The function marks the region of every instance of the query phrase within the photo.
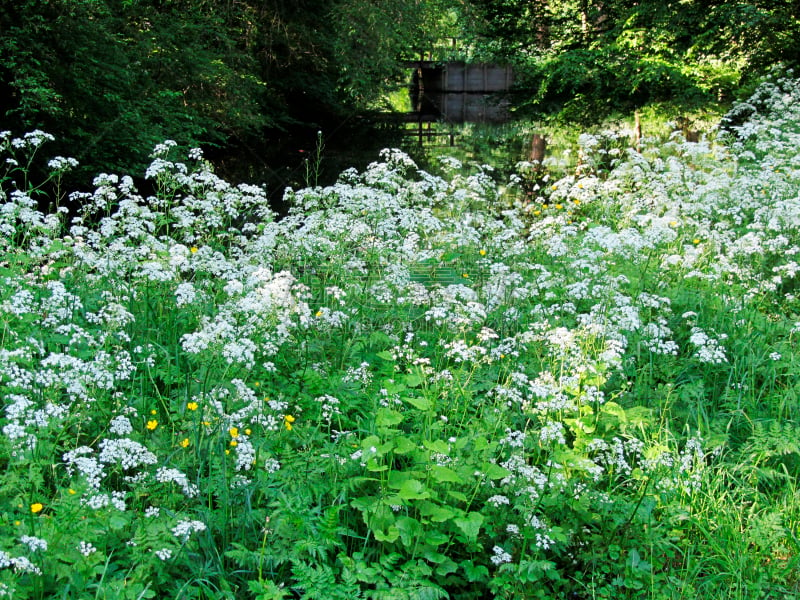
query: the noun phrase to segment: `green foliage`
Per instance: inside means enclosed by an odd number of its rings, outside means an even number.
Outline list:
[[[176,143],[158,144],[146,174],[154,194],[140,195],[129,177],[99,175],[76,220],[38,212],[26,166],[47,149],[45,134],[1,138],[6,168],[2,178],[0,289],[0,386],[4,403],[0,423],[0,591],[23,599],[66,598],[394,599],[711,598],[793,597],[797,595],[798,443],[797,351],[800,311],[795,290],[798,180],[793,170],[800,84],[786,79],[765,84],[723,142],[688,143],[678,137],[641,140],[638,152],[620,132],[579,136],[577,167],[537,188],[526,183],[526,165],[502,187],[491,168],[466,169],[454,159],[442,161],[441,176],[425,172],[399,150],[388,150],[364,172],[346,171],[336,185],[290,191],[288,214],[278,222],[266,206],[264,189],[217,178],[197,149],[182,163]],[[56,179],[65,162],[50,166]]]

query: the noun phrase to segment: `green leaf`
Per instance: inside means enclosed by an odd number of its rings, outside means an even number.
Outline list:
[[[442,544],[446,543],[450,540],[450,536],[444,533],[437,530],[432,530],[426,534],[424,539],[425,543],[434,546],[438,546]]]
[[[454,490],[448,490],[447,493],[448,496],[460,502],[467,503],[469,498],[462,492]]]
[[[473,446],[475,451],[479,451],[487,449],[490,446],[486,438],[481,436],[475,438],[473,442]]]
[[[440,483],[450,482],[451,483],[464,483],[464,480],[453,470],[447,467],[436,465],[431,466],[431,474],[434,480]]]
[[[448,443],[442,440],[428,441],[430,440],[423,440],[423,446],[432,451],[440,454],[449,455],[450,451],[450,447]]]
[[[477,537],[484,520],[484,516],[480,513],[476,512],[469,512],[466,517],[453,519],[455,524],[464,534],[467,540],[468,541],[473,542],[477,540]]]
[[[397,454],[406,454],[412,451],[417,449],[417,445],[413,441],[406,437],[400,436],[394,438],[394,452]]]
[[[509,470],[494,463],[486,462],[481,466],[481,470],[485,475],[488,479],[493,480],[502,479],[508,477],[511,473]]]
[[[460,564],[468,581],[473,582],[478,582],[487,581],[489,576],[489,572],[486,566],[482,565],[476,565],[470,560],[463,560]]]
[[[403,376],[403,381],[407,387],[412,388],[418,387],[422,384],[423,380],[419,375],[412,373]]]
[[[396,525],[399,531],[404,545],[409,548],[413,547],[421,536],[423,531],[422,524],[416,519],[406,516],[402,516],[397,519]]]
[[[404,418],[402,414],[388,408],[381,408],[377,411],[375,423],[379,427],[391,427],[402,422]]]
[[[387,529],[385,533],[380,530],[374,530],[373,533],[377,541],[381,542],[394,543],[400,536],[400,531],[396,526],[392,525]]]
[[[436,574],[440,576],[445,576],[458,570],[458,566],[453,560],[448,557],[444,557],[446,558],[440,563],[436,569]]]
[[[419,504],[418,508],[421,515],[430,518],[431,521],[436,522],[444,522],[454,517],[457,513],[446,505],[435,504],[434,502],[427,501]]]
[[[372,457],[367,460],[366,467],[368,471],[373,472],[381,472],[385,471],[389,469],[388,465],[383,464],[379,463],[377,459]]]
[[[403,397],[403,400],[418,409],[424,411],[429,411],[432,407],[432,403],[428,399],[421,397]]]
[[[401,498],[408,500],[425,499],[430,497],[430,493],[426,489],[425,485],[421,481],[414,479],[410,479],[402,483],[398,492]]]

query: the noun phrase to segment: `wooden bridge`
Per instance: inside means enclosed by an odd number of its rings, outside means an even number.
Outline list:
[[[513,83],[513,72],[510,66],[486,64],[469,64],[462,61],[446,62],[426,61],[408,61],[405,66],[412,70],[410,94],[413,110],[402,117],[403,122],[417,124],[414,128],[408,127],[408,134],[417,137],[420,143],[447,136],[450,145],[454,144],[454,134],[437,130],[436,125],[440,123],[452,124],[474,122],[480,123],[503,122],[509,119],[509,102],[505,94],[511,90]]]

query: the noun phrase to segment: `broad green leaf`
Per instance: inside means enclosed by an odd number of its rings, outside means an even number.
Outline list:
[[[388,408],[381,408],[377,411],[375,423],[379,427],[391,427],[402,422],[404,418],[402,414],[397,411],[392,410]]]
[[[423,397],[404,397],[403,400],[418,409],[424,411],[429,411],[432,407],[432,403],[427,399]]]
[[[417,543],[418,539],[422,536],[423,530],[422,524],[417,520],[411,517],[406,516],[402,516],[397,519],[396,525],[399,531],[404,545],[409,548],[413,547]]]
[[[456,483],[464,483],[463,479],[454,471],[447,467],[436,465],[431,466],[431,476],[438,482],[443,483],[447,482]]]
[[[481,470],[485,475],[488,479],[493,480],[502,479],[508,477],[511,473],[509,470],[494,463],[486,462],[481,466]]]
[[[412,373],[403,376],[403,381],[407,387],[412,388],[418,387],[422,384],[423,380],[419,375]]]
[[[430,518],[431,521],[436,522],[444,522],[454,517],[457,513],[446,505],[435,504],[434,502],[427,501],[419,504],[418,508],[421,515]]]
[[[374,530],[373,533],[377,541],[382,542],[392,543],[396,541],[400,536],[400,531],[396,526],[392,525],[387,529],[385,533],[380,530]]]
[[[467,540],[471,542],[476,540],[485,517],[481,513],[475,512],[469,512],[466,517],[454,519],[454,522],[459,529],[463,532]]]
[[[398,493],[403,500],[424,499],[430,497],[430,493],[426,489],[425,485],[421,481],[414,479],[409,479],[400,486]]]
[[[426,534],[424,539],[425,543],[434,546],[438,546],[442,544],[446,543],[450,540],[450,536],[439,531],[434,529]]]
[[[433,440],[435,441],[424,440],[423,445],[428,449],[432,451],[440,454],[449,455],[450,451],[450,447],[448,443],[442,440]]]
[[[417,445],[413,441],[406,437],[399,436],[394,438],[394,452],[397,454],[405,454],[412,451],[417,449]]]

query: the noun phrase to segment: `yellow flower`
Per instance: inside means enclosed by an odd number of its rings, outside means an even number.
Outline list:
[[[251,429],[247,428],[246,430],[245,428],[245,434],[249,436],[252,432]]]
[[[285,428],[290,432],[293,428],[292,423],[295,422],[295,418],[291,415],[285,415],[284,418],[284,422]]]
[[[151,415],[155,415],[157,414],[157,410],[153,409],[150,412]]]
[[[187,403],[187,409],[191,411],[194,411],[198,409],[198,403],[193,401]]]
[[[673,220],[669,222],[669,226],[674,227],[678,225],[678,222]]]
[[[481,249],[479,252],[479,253],[481,256],[485,256],[487,253],[488,252],[484,249]]]
[[[321,317],[323,313],[321,312],[323,311],[319,310],[315,313],[315,315],[317,318]]]
[[[696,238],[694,239],[693,240],[693,244],[697,245],[699,244],[701,240],[697,238]]]
[[[70,488],[69,487],[68,492],[70,495],[74,495],[77,494],[76,490]]]
[[[463,273],[462,276],[464,278],[469,278],[469,277],[468,273]]]
[[[547,204],[543,204],[542,207],[543,210],[545,210],[549,207],[548,206]]]
[[[198,252],[198,248],[196,246],[192,246],[190,249],[190,252],[193,254]]]
[[[563,207],[563,205],[559,203],[555,205],[555,207],[557,210],[561,210]]]
[[[540,215],[541,213],[541,211],[539,210],[532,211],[534,212],[532,213],[536,216]]]
[[[36,514],[42,511],[44,507],[42,503],[37,503],[30,504],[30,509],[32,513]]]
[[[209,421],[202,421],[202,425],[206,427],[210,427],[211,426],[211,422]]]
[[[237,427],[233,427],[229,429],[229,433],[232,438],[238,438],[239,436],[239,431]]]
[[[238,444],[238,442],[234,439],[229,442],[229,445],[232,447],[236,447]]]
[[[580,205],[580,203],[581,203],[579,199],[576,199],[574,200],[573,201],[575,205]]]
[[[155,430],[157,428],[158,424],[157,420],[153,419],[146,422],[146,428],[151,431]]]
[[[189,438],[185,438],[179,442],[179,445],[183,448],[185,448],[189,446],[190,445],[190,441]]]

